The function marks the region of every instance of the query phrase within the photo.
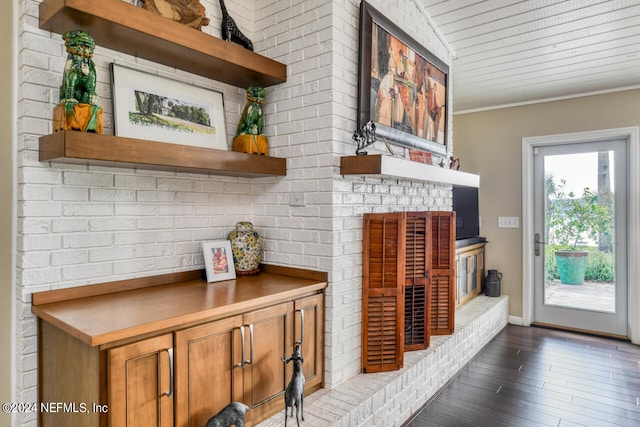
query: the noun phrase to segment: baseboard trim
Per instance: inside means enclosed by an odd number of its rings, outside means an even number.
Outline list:
[[[526,326],[522,317],[516,316],[512,316],[510,315],[508,319],[508,322],[511,324],[521,326]]]
[[[582,334],[595,336],[614,339],[619,340],[630,342],[630,337],[626,336],[608,333],[587,330],[576,328],[567,327],[549,324],[538,322],[533,322],[530,326],[535,327],[564,331],[573,332]]]

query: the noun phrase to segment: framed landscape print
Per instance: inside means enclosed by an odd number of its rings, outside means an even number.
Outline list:
[[[235,279],[236,275],[230,241],[228,240],[220,240],[216,241],[203,242],[202,246],[205,264],[206,274],[208,283],[217,281]]]
[[[376,134],[386,138],[392,144],[442,155],[447,154],[447,126],[448,66],[387,19],[379,12],[363,1],[361,5],[360,24],[360,43],[358,105],[358,130],[371,119],[376,125]]]
[[[224,150],[228,150],[222,93],[136,70],[115,64],[111,64],[115,131],[116,136],[120,136],[141,139]]]

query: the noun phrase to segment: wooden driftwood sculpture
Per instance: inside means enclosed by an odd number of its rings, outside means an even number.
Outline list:
[[[199,30],[210,23],[210,19],[206,17],[204,6],[200,5],[199,0],[141,0],[143,8],[151,11],[162,16],[184,24]]]

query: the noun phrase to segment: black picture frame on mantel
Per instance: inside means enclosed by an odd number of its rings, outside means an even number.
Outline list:
[[[420,150],[447,156],[447,125],[448,85],[449,69],[448,65],[426,49],[369,4],[363,0],[360,11],[359,69],[358,92],[358,110],[357,125],[359,130],[370,120],[376,124],[376,134],[385,138],[392,144],[406,148]]]

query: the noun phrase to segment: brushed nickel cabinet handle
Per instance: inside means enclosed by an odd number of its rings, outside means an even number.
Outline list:
[[[235,365],[234,366],[239,368],[243,368],[245,363],[245,337],[244,326],[240,326],[238,329],[240,330],[241,338],[241,361]]]
[[[161,396],[165,396],[169,397],[173,396],[174,390],[174,352],[173,348],[171,348],[164,350],[167,352],[169,361],[169,368],[170,374],[169,385],[169,389],[167,392],[163,392]]]
[[[295,312],[299,312],[301,317],[301,322],[300,337],[300,341],[298,341],[294,344],[299,344],[301,347],[304,342],[305,332],[305,319],[304,310],[300,309]]]
[[[244,363],[250,365],[254,364],[253,363],[254,353],[254,333],[253,324],[249,324],[248,327],[249,327],[250,339],[250,356],[249,360],[245,360]]]

